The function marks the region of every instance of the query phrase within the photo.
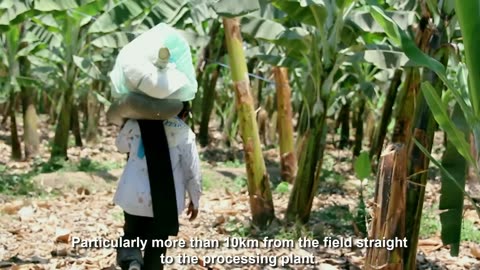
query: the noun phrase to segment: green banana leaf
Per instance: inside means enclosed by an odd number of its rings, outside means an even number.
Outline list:
[[[11,0],[3,0],[0,4],[0,32],[6,32],[12,26],[23,22],[34,14],[37,13],[28,5],[27,1],[19,0],[15,1]]]
[[[456,181],[455,185],[445,174],[442,174],[442,181],[439,206],[440,214],[440,220],[442,225],[441,230],[441,237],[444,244],[446,245],[450,244],[450,254],[453,256],[458,256],[460,247],[463,209],[464,203],[462,192],[465,188],[468,166],[467,162],[459,153],[453,143],[447,142],[446,149],[443,157],[442,164],[445,170],[449,171]],[[456,126],[466,139],[468,137],[470,129],[459,106],[457,104],[454,109],[451,117]]]
[[[272,4],[279,9],[287,13],[290,18],[301,22],[308,25],[315,26],[319,28],[323,28],[328,16],[328,9],[325,1],[321,0],[273,0]]]
[[[230,0],[220,0],[214,4],[213,3],[213,8],[219,16],[231,18],[236,17],[242,16],[252,12],[260,9],[260,5],[258,0],[241,0],[241,4],[237,2]]]
[[[362,30],[366,32],[373,33],[383,33],[384,31],[383,27],[378,23],[375,20],[372,15],[368,10],[359,9],[352,12],[348,19],[354,23]],[[405,30],[411,25],[415,22],[416,16],[416,12],[406,11],[393,11],[387,12],[384,13],[397,23],[401,30]]]
[[[304,29],[299,27],[287,28],[281,24],[272,20],[260,18],[253,16],[245,16],[241,19],[242,33],[254,39],[268,41],[280,46],[283,46],[289,49],[295,49],[295,51],[307,53],[310,49],[310,33]]]
[[[479,78],[480,70],[480,53],[478,50],[478,44],[480,44],[480,37],[479,33],[480,25],[480,1],[470,0],[455,0],[455,7],[457,18],[461,28],[465,53],[466,64],[469,71],[470,99],[476,119],[477,121],[480,117],[480,76]]]
[[[469,122],[472,126],[477,152],[476,162],[475,165],[478,165],[480,152],[480,78],[480,52],[478,52],[478,45],[480,41],[480,35],[477,33],[480,26],[480,18],[479,14],[480,6],[480,2],[473,0],[455,0],[455,10],[462,34],[465,53],[466,63],[469,73],[470,101],[472,105],[473,109],[474,120]],[[477,167],[477,169],[477,175],[479,172]]]
[[[76,66],[83,72],[91,78],[94,79],[102,79],[106,80],[106,77],[102,75],[102,74],[98,68],[95,64],[91,59],[85,58],[78,56],[74,55],[73,57],[73,61]]]

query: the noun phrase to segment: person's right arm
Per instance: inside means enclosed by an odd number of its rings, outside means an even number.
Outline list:
[[[117,137],[115,143],[117,148],[119,152],[124,153],[129,153],[131,149],[132,143],[135,137],[136,136],[140,136],[140,132],[139,127],[137,121],[133,120],[128,120],[122,128]]]

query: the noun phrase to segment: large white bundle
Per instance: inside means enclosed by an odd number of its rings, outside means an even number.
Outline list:
[[[173,28],[162,23],[140,35],[128,44],[120,51],[110,75],[113,85],[112,93],[113,97],[119,97],[130,92],[140,92],[154,98],[163,99],[176,99],[182,101],[188,101],[193,99],[196,93],[198,85],[197,84],[189,46],[187,42],[179,32]],[[166,48],[170,56],[162,63],[159,59],[159,53],[161,48]]]

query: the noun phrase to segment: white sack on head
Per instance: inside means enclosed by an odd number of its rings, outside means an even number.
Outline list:
[[[113,85],[112,96],[117,98],[129,92],[140,92],[154,98],[163,99],[175,99],[183,101],[188,101],[194,99],[198,86],[196,80],[195,73],[190,48],[187,42],[179,32],[173,28],[162,23],[142,34],[125,46],[120,52],[116,60],[115,65],[110,75]],[[159,50],[163,47],[168,48],[170,56],[168,65],[162,69],[156,66]]]

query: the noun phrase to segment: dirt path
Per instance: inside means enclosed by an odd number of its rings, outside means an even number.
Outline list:
[[[110,248],[72,248],[72,239],[77,238],[82,240],[109,239],[116,239],[121,236],[123,218],[121,209],[111,203],[116,182],[111,180],[118,176],[121,170],[113,170],[106,174],[77,172],[41,174],[34,179],[47,190],[56,191],[57,195],[34,199],[13,197],[4,199],[1,213],[0,238],[0,267],[11,269],[115,269],[115,251]],[[183,239],[188,245],[192,236],[205,241],[218,240],[222,246],[226,238],[231,238],[251,235],[255,229],[249,228],[249,212],[248,197],[244,188],[224,188],[232,186],[232,178],[241,178],[243,170],[235,168],[211,168],[205,164],[204,169],[206,175],[216,179],[216,187],[207,190],[201,200],[202,210],[197,220],[190,222],[183,215],[181,219],[181,231],[177,239]],[[261,245],[258,248],[228,248],[224,247],[208,249],[191,247],[170,249],[168,255],[173,257],[177,262],[168,269],[204,269],[190,265],[180,265],[177,256],[184,254],[190,258],[209,256],[214,257],[251,256],[260,260],[259,255],[275,258],[278,263],[293,254],[306,260],[310,256],[314,256],[317,265],[315,269],[358,269],[362,266],[365,250],[352,248],[335,249],[315,248],[298,248],[298,242],[294,241],[295,248],[265,248]],[[337,215],[340,220],[355,207],[355,197],[349,195],[321,194],[315,199],[310,230],[296,233],[284,229],[280,226],[272,226],[271,232],[277,235],[279,239],[296,239],[301,234],[321,240],[326,236],[332,236],[332,218],[327,215]],[[458,258],[449,258],[447,249],[441,247],[439,239],[435,237],[421,242],[420,249],[427,255],[419,254],[419,262],[423,269],[479,269],[479,262],[473,258],[469,244],[465,244],[462,249],[462,256]],[[277,217],[283,218],[288,196],[282,193],[273,193]],[[278,269],[314,269],[313,266],[303,265],[297,260]],[[219,269],[242,269],[241,264],[227,265],[220,263],[215,266]],[[242,266],[245,269],[271,269],[268,265],[253,267]],[[436,186],[432,186],[428,191],[434,194]],[[329,208],[335,209],[329,212],[320,212]],[[262,243],[263,236],[258,241]]]
[[[0,175],[3,187],[30,194],[25,196],[12,196],[0,193],[0,269],[115,269],[115,251],[111,248],[72,248],[72,239],[90,240],[99,239],[116,239],[122,235],[123,216],[120,208],[111,204],[117,180],[125,157],[117,153],[113,143],[115,130],[102,127],[102,137],[99,147],[72,147],[69,151],[70,162],[74,165],[74,171],[58,171],[40,162],[48,159],[47,139],[53,135],[45,133],[50,129],[42,128],[45,136],[42,146],[40,160],[28,162],[11,162],[6,155],[0,155]],[[278,185],[278,155],[275,149],[264,151],[273,184],[275,212],[278,219],[268,231],[261,232],[249,226],[250,212],[246,189],[244,164],[234,161],[224,162],[234,157],[241,158],[241,151],[229,149],[203,149],[201,154],[203,162],[204,195],[201,200],[201,211],[196,221],[190,223],[183,214],[181,218],[181,231],[177,239],[183,239],[187,244],[194,237],[206,241],[218,240],[221,245],[228,238],[259,240],[260,245],[265,237],[287,240],[283,245],[294,242],[294,248],[236,248],[223,247],[210,249],[189,247],[169,249],[168,255],[176,258],[184,254],[190,258],[249,256],[254,257],[257,262],[261,261],[260,254],[278,263],[285,262],[286,266],[278,266],[277,269],[361,269],[366,249],[352,248],[331,249],[323,248],[299,248],[298,238],[305,236],[322,242],[325,237],[354,237],[353,216],[357,211],[359,182],[352,171],[348,151],[339,151],[329,146],[325,157],[322,184],[318,194],[314,200],[310,222],[304,227],[287,227],[282,224],[290,187]],[[431,231],[430,235],[419,243],[418,269],[480,269],[480,245],[469,242],[463,244],[459,258],[450,258],[448,248],[442,247],[438,230],[438,221],[433,220],[421,225]],[[264,265],[246,264],[210,264],[215,269],[270,269],[273,262],[263,261]],[[437,180],[427,186],[425,209],[429,209],[438,202],[439,184]],[[470,233],[480,232],[480,221],[467,206],[466,218],[474,227]],[[9,153],[10,149],[6,142],[8,131],[0,131],[0,152]],[[177,262],[166,269],[206,269],[191,264],[181,265]],[[307,265],[309,257],[313,255],[317,266]],[[40,168],[51,173],[31,173]],[[32,187],[38,189],[31,194]],[[251,247],[256,242],[248,242]]]

